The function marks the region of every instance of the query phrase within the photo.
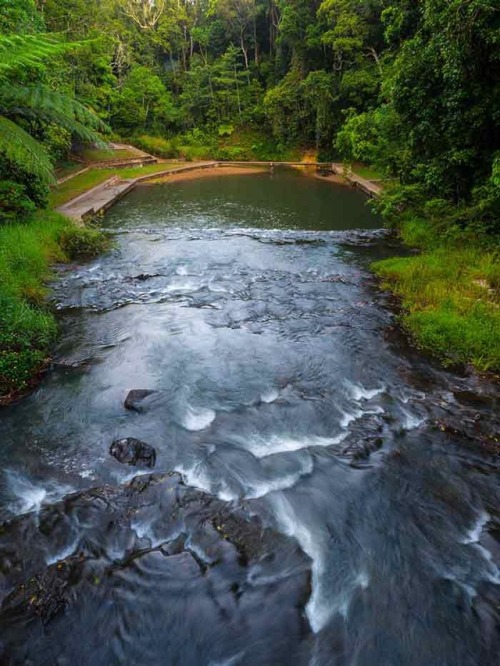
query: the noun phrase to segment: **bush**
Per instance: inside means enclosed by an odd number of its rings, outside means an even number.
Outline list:
[[[30,219],[35,211],[36,206],[27,195],[24,185],[9,181],[0,181],[0,223],[19,222],[24,222]]]
[[[109,247],[109,239],[103,232],[93,229],[82,227],[71,226],[64,230],[59,237],[59,243],[65,255],[72,260],[82,258],[91,258],[96,256],[105,250]]]
[[[36,373],[42,369],[46,355],[42,351],[35,349],[28,349],[17,352],[5,351],[0,351],[0,394],[4,393],[3,389],[8,389],[14,387],[19,391],[27,387],[29,381]]]
[[[175,139],[173,140],[147,135],[142,135],[131,140],[131,143],[141,149],[155,156],[166,159],[179,157],[179,151]]]
[[[4,180],[11,181],[24,186],[25,195],[39,208],[44,208],[48,205],[49,189],[47,184],[33,174],[24,170],[21,166],[2,158],[0,161],[0,181]]]
[[[46,305],[45,299],[46,295],[45,282],[50,276],[50,262],[63,261],[78,256],[90,257],[108,246],[107,236],[93,229],[78,228],[67,218],[55,212],[39,211],[25,224],[11,224],[0,226],[0,397],[26,388],[31,378],[42,369],[49,355],[50,347],[57,333],[57,325],[53,314]]]
[[[54,339],[56,332],[56,325],[53,316],[38,306],[31,305],[25,301],[0,292],[0,395],[7,394],[14,389],[18,390],[25,388],[30,378],[40,370],[47,356],[46,350]]]

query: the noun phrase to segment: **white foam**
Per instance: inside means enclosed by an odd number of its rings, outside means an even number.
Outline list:
[[[261,458],[280,453],[284,453],[296,451],[313,447],[326,447],[338,444],[347,436],[346,433],[341,433],[333,438],[312,435],[300,437],[273,435],[266,437],[258,435],[241,441],[249,451],[259,458]]]
[[[142,518],[139,520],[135,519],[131,521],[130,527],[135,533],[138,539],[151,539],[153,536],[152,527],[154,520],[153,518],[146,519]]]
[[[318,541],[309,529],[299,521],[293,508],[290,503],[283,494],[272,495],[271,500],[275,515],[282,531],[286,534],[295,538],[303,550],[312,559],[312,589],[310,598],[306,606],[306,613],[313,632],[317,633],[324,627],[331,615],[332,611],[331,606],[323,595],[320,581],[324,568],[324,560],[322,550],[318,545]]]
[[[261,498],[269,494],[274,492],[292,488],[304,476],[311,474],[313,470],[313,461],[310,456],[304,463],[299,471],[292,473],[270,480],[257,481],[250,484],[250,490],[245,493],[245,499],[256,499]]]
[[[346,428],[353,422],[365,415],[373,415],[385,413],[382,407],[379,406],[372,409],[366,410],[358,409],[351,412],[344,412],[340,421],[340,425],[342,428]]]
[[[482,512],[475,523],[472,527],[467,533],[466,537],[462,541],[463,544],[477,544],[479,541],[483,530],[486,524],[489,522],[490,518],[489,514],[485,512]]]
[[[405,418],[402,424],[402,428],[405,430],[412,430],[417,428],[425,422],[425,418],[419,416],[411,413],[404,409],[402,409],[403,414]]]
[[[357,384],[347,381],[344,382],[354,400],[358,402],[362,400],[370,400],[384,391],[386,387],[382,386],[374,389],[367,389],[361,385]]]
[[[94,478],[94,475],[93,470],[89,469],[85,469],[87,470],[82,470],[78,472],[79,476],[82,478]]]
[[[173,278],[171,283],[165,288],[168,293],[173,292],[189,292],[198,291],[201,287],[199,280],[189,279],[188,277],[186,280],[185,276],[181,275]]]
[[[348,582],[344,590],[337,596],[334,604],[332,604],[330,611],[330,615],[336,612],[340,613],[345,619],[347,619],[351,603],[354,595],[357,589],[367,589],[369,582],[369,578],[366,572],[361,572]]]
[[[13,499],[9,507],[10,511],[15,514],[21,514],[31,512],[38,512],[45,503],[52,503],[57,501],[74,490],[68,486],[52,481],[48,481],[43,483],[32,480],[18,472],[10,470],[5,470],[5,475],[7,479],[7,486]]]
[[[261,397],[261,401],[268,404],[273,402],[279,398],[279,392],[277,389],[271,388],[261,394],[260,399]]]
[[[71,543],[60,551],[55,554],[51,556],[46,556],[46,564],[49,566],[67,558],[76,552],[79,542],[78,538]]]
[[[356,420],[361,417],[365,413],[361,410],[357,410],[353,412],[344,412],[340,421],[340,426],[343,428],[347,428],[350,424],[352,422]]]
[[[489,513],[482,512],[472,527],[461,541],[464,545],[470,545],[479,551],[486,562],[489,570],[486,574],[486,578],[491,582],[495,584],[500,584],[500,569],[495,563],[491,552],[480,543],[480,539],[485,526],[486,526],[490,519]]]
[[[181,474],[186,485],[196,488],[217,496],[220,500],[229,502],[239,498],[236,494],[232,492],[225,482],[219,482],[217,489],[214,489],[212,482],[204,464],[200,462],[195,464],[190,469],[183,466],[177,467],[175,471]]]
[[[209,426],[214,420],[216,416],[216,412],[214,410],[206,408],[196,408],[188,406],[185,414],[182,419],[182,424],[188,431],[198,431],[203,430]]]

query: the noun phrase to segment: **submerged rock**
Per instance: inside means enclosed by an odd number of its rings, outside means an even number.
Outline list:
[[[118,439],[113,441],[110,447],[110,454],[122,463],[132,465],[141,465],[149,467],[154,467],[156,460],[156,450],[152,446],[133,437]]]
[[[143,402],[147,397],[157,392],[153,390],[143,389],[134,389],[129,391],[125,400],[124,405],[126,409],[134,411],[140,412],[144,411],[144,407]]]
[[[187,663],[191,664],[226,663],[236,654],[244,655],[239,664],[275,665],[289,663],[290,654],[297,666],[309,663],[309,627],[304,611],[310,592],[310,560],[295,540],[266,527],[243,503],[239,508],[184,484],[179,474],[144,475],[123,486],[96,488],[73,494],[62,501],[4,524],[0,533],[0,550],[3,554],[0,569],[0,641],[4,663],[87,663],[96,666],[114,663]]]

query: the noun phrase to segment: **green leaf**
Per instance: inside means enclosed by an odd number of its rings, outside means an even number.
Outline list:
[[[11,120],[0,115],[0,151],[8,160],[21,165],[29,172],[41,178],[44,182],[49,183],[54,181],[53,170],[52,164],[48,154],[44,149],[42,145]]]

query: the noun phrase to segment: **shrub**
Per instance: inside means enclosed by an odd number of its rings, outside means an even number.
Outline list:
[[[11,181],[24,186],[25,195],[39,208],[44,208],[48,205],[49,189],[48,185],[33,174],[24,170],[22,166],[9,161],[3,158],[0,162],[0,181],[4,180]]]
[[[24,222],[30,219],[35,211],[36,206],[27,195],[24,185],[6,180],[0,182],[0,223],[19,222]]]
[[[42,351],[35,349],[28,349],[17,352],[7,351],[0,351],[0,394],[14,387],[19,390],[26,388],[29,380],[37,371],[41,370],[45,359],[45,355]]]
[[[142,135],[135,138],[130,142],[139,148],[155,156],[166,159],[179,157],[179,151],[175,139],[172,140],[148,135]]]
[[[81,258],[91,258],[96,256],[109,247],[109,239],[104,233],[98,230],[82,227],[71,226],[64,230],[59,237],[59,241],[61,248],[67,257],[71,260]]]

